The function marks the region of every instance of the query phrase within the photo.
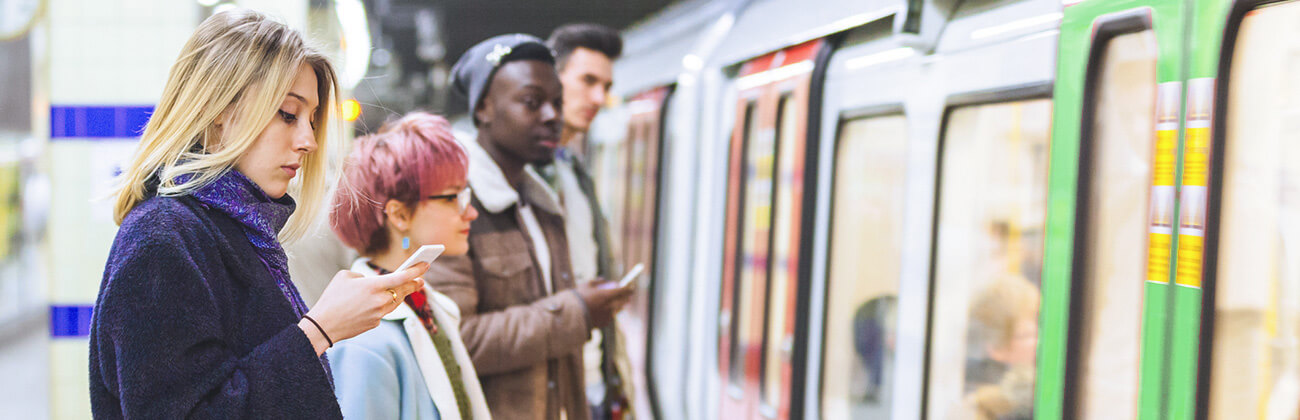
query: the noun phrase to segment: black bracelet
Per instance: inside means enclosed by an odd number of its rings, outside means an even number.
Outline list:
[[[330,338],[325,332],[318,322],[309,316],[304,314],[303,318],[308,320],[314,325],[315,325],[318,330],[327,341],[328,343],[328,348],[332,348],[334,342]]]

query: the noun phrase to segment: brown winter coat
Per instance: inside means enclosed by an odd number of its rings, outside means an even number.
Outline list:
[[[574,290],[561,207],[535,176],[530,174],[523,188],[523,200],[532,207],[549,247],[551,275],[555,293],[548,295],[537,259],[537,253],[520,216],[518,205],[520,195],[510,188],[500,170],[475,142],[463,142],[470,156],[469,182],[475,196],[473,202],[480,215],[471,225],[469,240],[470,251],[466,256],[438,258],[424,278],[436,289],[456,302],[462,314],[461,333],[479,376],[489,409],[496,419],[559,419],[562,408],[568,420],[585,420],[590,417],[585,396],[582,348],[590,334],[588,314],[584,303]]]

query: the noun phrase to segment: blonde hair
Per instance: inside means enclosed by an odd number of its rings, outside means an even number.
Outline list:
[[[972,329],[981,332],[982,337],[987,343],[1000,346],[1010,342],[1014,338],[1016,322],[1026,319],[1036,319],[1040,303],[1039,289],[1020,274],[1005,274],[995,279],[974,297],[970,309],[970,317],[974,322]]]
[[[293,241],[308,229],[326,195],[327,122],[337,101],[338,89],[335,71],[323,54],[307,45],[297,31],[254,11],[238,9],[216,14],[205,20],[186,43],[172,68],[162,96],[144,131],[136,154],[119,180],[115,194],[114,219],[120,225],[130,211],[149,197],[146,184],[157,175],[157,195],[174,196],[187,194],[213,181],[228,171],[251,146],[276,113],[302,65],[309,65],[315,73],[320,103],[314,112],[316,149],[303,158],[301,172],[290,189],[295,190],[298,207],[279,236],[282,242]],[[178,176],[193,175],[191,180],[178,184]],[[218,122],[225,127],[217,130]]]

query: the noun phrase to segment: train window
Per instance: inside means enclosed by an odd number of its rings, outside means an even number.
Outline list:
[[[1097,66],[1092,134],[1086,141],[1091,141],[1092,168],[1082,176],[1090,177],[1090,196],[1086,199],[1088,218],[1085,222],[1084,243],[1080,250],[1087,265],[1082,277],[1073,280],[1081,282],[1080,311],[1070,316],[1081,316],[1077,341],[1070,345],[1078,347],[1078,368],[1074,386],[1079,418],[1133,418],[1137,412],[1140,333],[1147,262],[1146,251],[1155,126],[1157,48],[1153,30],[1117,35],[1105,46]]]
[[[930,418],[1022,418],[1032,412],[1044,225],[1046,211],[1048,151],[1051,102],[1048,98],[960,107],[950,111],[946,123],[941,157],[932,325],[928,409]]]
[[[744,383],[745,374],[752,362],[757,369],[761,350],[762,311],[756,306],[763,302],[768,268],[768,247],[770,236],[774,157],[775,153],[774,134],[771,130],[761,130],[760,118],[756,113],[756,104],[751,103],[745,109],[744,156],[744,168],[742,172],[742,194],[740,248],[737,281],[733,291],[733,321],[730,372],[730,383],[738,386]]]
[[[1300,307],[1300,146],[1294,139],[1300,123],[1300,42],[1293,35],[1300,18],[1300,3],[1291,2],[1249,11],[1241,22],[1228,81],[1225,140],[1217,276],[1214,298],[1214,323],[1211,361],[1209,419],[1295,418],[1300,405]]]
[[[762,356],[763,366],[761,373],[764,401],[770,407],[779,407],[782,393],[782,360],[788,363],[793,347],[793,335],[786,335],[792,321],[792,295],[790,288],[792,281],[797,275],[793,257],[798,250],[797,244],[792,242],[793,206],[799,197],[795,197],[794,173],[798,164],[796,153],[799,108],[792,103],[792,97],[787,95],[780,99],[778,106],[776,147],[778,148],[775,182],[775,193],[773,223],[767,303],[765,312],[766,326]]]
[[[821,392],[823,418],[889,419],[894,379],[894,348],[896,325],[896,306],[902,257],[901,251],[906,164],[907,122],[903,115],[888,115],[848,120],[841,125],[835,159],[828,282]]]

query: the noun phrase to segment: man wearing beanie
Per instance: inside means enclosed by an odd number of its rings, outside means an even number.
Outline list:
[[[470,252],[464,256],[439,258],[425,276],[434,288],[455,300],[460,309],[462,336],[478,373],[491,414],[498,419],[554,419],[587,420],[589,415],[584,388],[582,348],[592,329],[611,324],[613,314],[627,302],[633,290],[605,282],[574,285],[560,201],[528,165],[544,165],[552,161],[560,137],[561,87],[550,51],[541,40],[526,34],[496,36],[470,48],[452,68],[452,87],[465,96],[477,131],[476,139],[461,139],[470,159],[468,179],[480,217],[472,222],[469,234]]]

